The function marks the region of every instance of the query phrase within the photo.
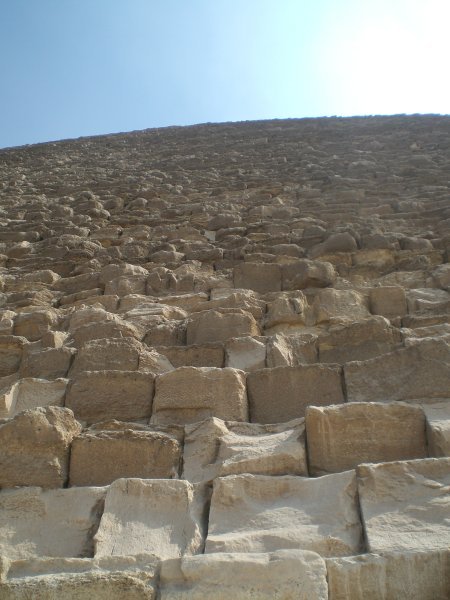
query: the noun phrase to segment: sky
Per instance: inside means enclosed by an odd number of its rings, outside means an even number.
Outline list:
[[[172,125],[265,119],[382,114],[450,113],[450,79],[448,75],[450,52],[450,0],[0,0],[0,147]]]

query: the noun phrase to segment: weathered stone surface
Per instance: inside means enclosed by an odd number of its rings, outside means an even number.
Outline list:
[[[315,261],[306,259],[301,260],[288,264],[282,266],[282,290],[298,290],[308,288],[322,288],[332,286],[336,280],[337,274],[332,264],[328,262]]]
[[[74,439],[72,443],[70,459],[70,486],[102,486],[107,485],[120,478],[177,478],[179,474],[182,450],[181,445],[183,432],[174,428],[153,428],[114,421],[92,426]]]
[[[63,378],[67,376],[73,359],[76,353],[76,349],[65,346],[35,349],[30,345],[25,348],[20,369],[20,376],[26,377],[52,379]]]
[[[109,600],[119,598],[126,600],[154,600],[156,596],[158,564],[152,556],[141,555],[136,557],[103,557],[96,559],[80,559],[48,558],[23,560],[10,563],[0,583],[0,595],[3,600],[58,600],[62,599],[79,600],[90,598],[97,600]]]
[[[313,334],[306,334],[299,333],[290,335],[278,334],[272,336],[267,340],[266,351],[266,367],[289,366],[298,366],[304,364],[310,364],[318,362],[317,336]]]
[[[257,263],[249,262],[245,262],[235,267],[233,272],[234,288],[249,289],[261,293],[281,290],[281,267],[277,264]]]
[[[280,550],[272,553],[221,553],[170,559],[163,562],[161,572],[161,600],[208,600],[212,598],[219,600],[250,600],[254,598],[272,600],[328,600],[325,562],[317,553],[295,550]]]
[[[205,524],[205,507],[208,495],[207,488],[201,485],[195,486],[187,481],[174,480],[117,479],[109,488],[106,496],[104,512],[95,538],[96,548],[95,556],[123,556],[149,553],[161,558],[173,558],[202,552],[204,544]]]
[[[187,322],[186,335],[186,341],[188,345],[199,344],[203,344],[211,342],[222,342],[234,337],[259,335],[259,328],[253,316],[245,311],[236,312],[232,311],[228,312],[221,312],[209,310],[193,313]]]
[[[356,481],[354,471],[312,479],[289,476],[275,477],[248,475],[234,475],[215,479],[212,498],[208,533],[205,552],[266,552],[281,549],[296,549],[311,550],[323,556],[340,556],[358,553],[361,548],[361,528],[356,501]]]
[[[366,306],[366,303],[363,297],[359,292],[352,290],[337,290],[332,288],[320,290],[314,299],[313,306],[316,322],[321,323],[327,322],[333,319],[344,320],[353,320],[362,319],[366,317],[370,314]]]
[[[213,479],[218,476],[246,473],[272,475],[307,475],[307,471],[304,434],[305,428],[303,419],[279,425],[263,425],[233,422],[225,422],[215,417],[186,427],[183,461],[183,478],[196,482]]]
[[[344,401],[341,379],[341,371],[338,366],[306,365],[294,367],[281,367],[256,371],[247,375],[247,384],[251,422],[272,423],[283,422],[297,418],[304,417],[307,405],[323,405],[338,404]]]
[[[181,424],[195,422],[213,416],[227,420],[246,421],[248,416],[247,398],[245,380],[245,374],[241,371],[232,368],[219,369],[207,367],[200,368],[190,367],[182,367],[171,372],[158,376],[155,383],[155,395],[153,403],[152,423],[159,424],[177,423]]]
[[[14,560],[36,556],[59,557],[77,557],[92,556],[92,536],[101,516],[106,488],[76,488],[45,491],[38,487],[27,487],[18,489],[4,490],[0,491],[0,554]]]
[[[151,374],[126,371],[93,371],[81,373],[73,379],[71,384],[68,388],[66,396],[66,406],[72,409],[77,418],[90,424],[107,419],[115,419],[125,421],[135,421],[149,418],[151,414],[154,385],[154,379]]]
[[[53,488],[62,487],[67,481],[68,473],[70,445],[73,438],[82,431],[80,424],[74,419],[72,411],[65,408],[53,407],[47,407],[24,411],[14,418],[0,425],[0,488],[9,488],[17,486],[39,486],[45,488]]]
[[[13,382],[3,390],[0,396],[0,418],[10,418],[25,410],[53,405],[56,406],[63,406],[68,380],[63,378],[50,381],[34,378],[25,378]]]
[[[401,286],[384,286],[380,287],[372,288],[370,292],[370,309],[373,314],[381,315],[389,319],[406,316],[407,312],[407,307],[405,291]]]
[[[446,551],[431,551],[429,552],[420,552],[369,554],[351,557],[326,558],[327,574],[329,590],[329,600],[398,600],[403,597],[413,600],[446,600],[450,595],[450,553]]]
[[[365,361],[347,363],[344,368],[345,380],[348,400],[352,402],[369,401],[418,400],[425,398],[445,398],[449,394],[450,371],[450,344],[443,340],[423,339],[408,347],[396,350],[388,354]]]
[[[221,343],[211,343],[207,344],[186,346],[161,346],[155,347],[159,354],[165,356],[175,368],[184,366],[203,367],[210,367],[221,368],[225,366],[224,348]]]
[[[402,403],[390,404],[364,403],[352,403],[335,406],[321,407],[310,406],[306,411],[306,426],[308,445],[308,456],[310,473],[314,475],[344,471],[356,467],[359,463],[369,462],[373,463],[400,460],[423,458],[427,457],[427,442],[425,432],[425,416],[421,408]]]
[[[450,457],[386,463],[375,465],[361,465],[357,469],[360,502],[369,551],[374,552],[419,550],[447,550],[450,543],[450,530],[447,524],[450,516],[450,496],[448,492],[450,481]]]
[[[427,426],[427,436],[430,456],[439,457],[450,457],[450,401],[425,404],[422,407],[426,416]]]
[[[0,377],[4,377],[15,373],[19,370],[22,358],[24,346],[27,344],[27,340],[23,337],[8,335],[0,336]]]
[[[266,347],[265,340],[261,339],[256,339],[250,336],[233,338],[225,343],[225,366],[243,370],[247,372],[265,368],[266,364]]]

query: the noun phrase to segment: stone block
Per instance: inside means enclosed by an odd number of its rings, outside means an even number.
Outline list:
[[[58,321],[58,317],[55,311],[51,310],[40,310],[27,313],[21,313],[16,316],[14,328],[14,334],[25,338],[31,341],[38,341],[48,331],[56,327]]]
[[[20,369],[20,376],[25,377],[48,379],[54,379],[67,377],[73,358],[76,353],[76,349],[65,346],[54,348],[47,348],[36,350],[30,345],[25,348]]]
[[[270,368],[281,366],[298,366],[304,364],[310,364],[318,362],[317,336],[313,334],[306,334],[298,333],[296,334],[277,334],[269,337],[267,341],[266,350],[266,366]]]
[[[144,553],[154,554],[158,558],[175,558],[180,556],[201,553],[203,549],[206,524],[205,508],[208,500],[208,489],[202,485],[194,485],[186,481],[157,479],[153,480],[135,479],[117,479],[109,488],[106,496],[104,512],[95,538],[96,548],[95,556],[129,556]]]
[[[304,420],[300,419],[279,425],[264,425],[234,422],[225,422],[215,417],[186,427],[183,461],[183,478],[195,482],[214,479],[214,477],[245,473],[272,475],[307,475],[304,430],[305,432]]]
[[[70,445],[74,437],[80,433],[81,427],[69,409],[56,407],[47,407],[24,411],[12,419],[0,425],[0,488],[11,488],[17,486],[37,486],[45,488],[52,488],[63,487],[67,480],[68,476]]]
[[[450,543],[450,530],[448,523],[450,516],[450,496],[448,492],[450,483],[450,458],[431,458],[429,459],[362,465],[357,468],[359,495],[369,552],[403,551],[448,550]]]
[[[328,591],[326,579],[326,570],[324,560],[316,553],[297,550],[281,550],[270,553],[221,553],[197,556],[190,556],[167,560],[162,563],[160,584],[161,588],[161,600],[234,600],[307,600],[328,600]]]
[[[245,421],[248,417],[248,411],[245,378],[245,374],[241,371],[229,368],[219,369],[207,367],[183,367],[156,377],[155,392],[153,406],[152,423],[159,424],[167,424],[176,423],[180,424],[196,422],[213,416],[227,420]]]
[[[306,424],[308,447],[309,470],[312,475],[337,472],[355,468],[358,464],[368,462],[374,463],[427,457],[427,442],[425,432],[425,417],[421,408],[402,403],[388,404],[366,403],[352,403],[325,407],[308,407],[306,411]]]
[[[231,338],[246,336],[256,336],[261,333],[255,319],[251,314],[243,311],[232,311],[220,312],[213,310],[209,310],[193,313],[187,322],[186,335],[186,343],[189,345],[198,344],[196,345],[214,342],[223,342]]]
[[[266,364],[266,344],[264,338],[260,339],[256,339],[250,336],[233,338],[225,342],[225,366],[242,370],[247,372],[265,368]]]
[[[430,456],[437,457],[450,457],[450,400],[442,402],[423,404],[422,407],[426,417],[427,425],[427,436]]]
[[[151,414],[154,385],[154,377],[150,374],[133,371],[93,371],[81,373],[74,378],[68,388],[66,396],[66,406],[72,409],[77,418],[89,424],[109,419],[114,419],[125,421],[148,420]]]
[[[331,263],[306,259],[299,260],[282,266],[282,290],[299,290],[309,288],[323,288],[333,285],[337,277],[337,273]]]
[[[338,290],[329,288],[321,290],[316,294],[312,307],[317,324],[329,322],[332,319],[344,321],[353,321],[363,319],[370,316],[364,297],[359,292],[352,290]]]
[[[92,533],[98,525],[102,511],[106,488],[75,488],[55,490],[43,490],[37,486],[0,491],[0,555],[7,556],[9,560],[25,559],[35,556],[58,557],[92,557]]]
[[[178,478],[181,460],[183,432],[181,428],[153,428],[114,421],[110,421],[93,426],[79,435],[73,440],[70,457],[70,486],[101,486],[108,485],[118,478],[138,478],[149,479]]]
[[[26,378],[13,382],[11,386],[6,388],[0,396],[0,418],[10,418],[25,410],[33,409],[38,407],[55,406],[63,406],[68,380],[62,378],[51,381],[35,378]]]
[[[280,265],[273,263],[244,262],[233,269],[233,279],[235,288],[248,289],[261,293],[277,291],[281,291],[281,269]]]
[[[348,402],[372,401],[388,402],[398,400],[418,400],[430,398],[446,398],[449,393],[450,371],[450,344],[443,340],[429,338],[418,341],[412,345],[366,361],[358,361],[347,363],[344,367],[344,371]]]
[[[270,369],[265,369],[249,373],[247,377],[247,386],[251,421],[259,423],[278,423],[305,416],[306,407],[310,405],[323,406],[342,403],[344,399],[341,380],[341,368],[334,365],[302,365],[294,367],[278,367]]]
[[[175,368],[186,366],[201,367],[210,367],[221,368],[225,366],[224,349],[223,345],[219,343],[212,343],[208,344],[187,346],[158,346],[154,349],[160,354],[166,357]]]
[[[383,286],[370,289],[370,309],[373,314],[383,316],[389,319],[405,316],[408,312],[405,291],[401,286]]]
[[[208,533],[205,549],[205,553],[226,552],[269,552],[281,549],[311,550],[323,556],[343,556],[358,553],[362,548],[361,525],[358,514],[356,480],[354,470],[313,479],[291,476],[274,477],[259,475],[234,475],[215,479],[211,504]]]
[[[450,596],[450,551],[431,551],[429,552],[412,552],[398,553],[384,552],[383,555],[371,554],[350,557],[326,558],[327,574],[329,590],[329,600],[399,600],[404,598],[410,600],[447,600]]]
[[[26,338],[17,336],[3,335],[0,338],[0,378],[15,374],[19,369],[21,364],[24,348],[27,344]]]

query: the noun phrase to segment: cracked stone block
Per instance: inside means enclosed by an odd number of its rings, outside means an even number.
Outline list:
[[[153,402],[153,412],[151,422],[155,424],[180,424],[196,422],[213,416],[226,420],[246,421],[248,416],[247,395],[246,391],[245,374],[241,371],[229,368],[220,369],[207,367],[183,367],[158,376],[155,383],[155,396]]]
[[[215,479],[211,504],[208,534],[205,549],[205,553],[226,552],[265,552],[283,549],[294,549],[311,550],[323,556],[342,556],[356,554],[362,549],[362,532],[357,503],[357,488],[354,470],[317,478],[309,478],[290,476],[273,477],[258,475],[233,475]]]
[[[116,419],[122,421],[129,421],[148,420],[151,414],[154,385],[154,378],[151,374],[134,371],[93,371],[78,374],[71,382],[68,388],[66,396],[66,406],[72,409],[77,418],[89,424],[110,419]]]
[[[305,416],[306,407],[310,405],[322,406],[343,403],[344,399],[341,380],[341,368],[334,365],[302,365],[294,367],[279,367],[256,371],[248,374],[247,383],[251,421],[259,423],[280,423]]]
[[[68,476],[70,445],[74,437],[80,433],[81,427],[69,409],[56,407],[45,407],[22,412],[12,419],[0,425],[0,488],[11,488],[17,486],[37,486],[45,488],[56,488],[61,487],[66,483]]]
[[[3,335],[0,338],[0,377],[4,377],[15,373],[19,370],[22,358],[24,348],[27,344],[26,338],[17,336]]]
[[[276,291],[281,291],[281,269],[280,265],[271,263],[263,263],[245,262],[235,267],[233,271],[233,275],[234,287],[240,289],[249,289],[261,293]]]
[[[75,488],[55,490],[43,490],[37,486],[0,491],[0,555],[7,556],[10,561],[38,556],[57,557],[88,557],[93,555],[92,537],[98,525],[102,511],[106,488]]]
[[[183,460],[183,478],[195,482],[214,479],[214,477],[245,473],[272,475],[308,475],[307,470],[304,435],[305,431],[304,420],[302,419],[279,425],[263,425],[247,423],[227,422],[214,418],[184,427],[186,432]]]
[[[319,555],[313,552],[297,550],[281,550],[268,553],[222,553],[191,556],[167,560],[162,563],[160,584],[161,588],[161,600],[209,600],[213,598],[220,600],[230,599],[241,600],[289,600],[293,598],[297,600],[328,600],[328,591],[325,562]]]
[[[339,290],[328,288],[319,291],[314,300],[312,306],[317,324],[329,322],[332,319],[349,320],[353,321],[363,319],[370,316],[364,297],[359,292],[352,290]]]
[[[249,336],[230,339],[225,344],[225,366],[242,370],[247,372],[260,369],[266,367],[266,345],[265,341],[259,340]]]
[[[427,434],[430,456],[437,457],[450,457],[450,399],[443,402],[425,404],[421,405],[425,414],[427,423]]]
[[[70,458],[70,486],[101,486],[108,485],[118,478],[138,478],[149,479],[178,478],[179,474],[182,452],[183,430],[177,427],[155,428],[124,423],[117,421],[110,421],[93,426],[76,437],[72,443]]]
[[[362,465],[357,468],[359,495],[369,552],[403,551],[448,550],[450,543],[450,530],[448,523],[450,516],[450,496],[448,491],[450,483],[450,458],[431,458],[429,459]]]
[[[299,290],[309,288],[324,288],[333,285],[336,279],[337,274],[332,264],[328,262],[303,259],[282,266],[282,290]]]
[[[162,559],[201,553],[203,549],[206,524],[205,510],[208,499],[208,489],[201,484],[195,485],[183,480],[171,480],[117,479],[107,490],[104,512],[95,539],[95,557],[112,556],[129,556],[144,553],[152,554]]]
[[[246,336],[256,336],[260,334],[259,328],[255,319],[251,314],[243,311],[237,312],[227,309],[227,312],[220,312],[213,310],[202,311],[192,314],[187,322],[186,337],[186,341],[187,345],[198,345],[213,342],[223,342],[231,338]]]
[[[45,379],[52,379],[63,378],[67,376],[72,360],[76,353],[75,349],[64,346],[56,348],[48,348],[36,350],[31,349],[31,345],[24,350],[20,371],[21,377],[29,377]]]
[[[31,378],[25,378],[13,382],[3,390],[0,396],[0,418],[11,418],[23,411],[39,407],[54,406],[63,406],[68,380],[62,378],[49,381],[43,379]]]
[[[399,286],[383,286],[370,289],[370,309],[373,314],[380,315],[389,319],[406,316],[408,311],[405,290]]]
[[[306,411],[306,424],[308,447],[309,470],[312,475],[337,472],[355,468],[358,464],[368,462],[372,463],[421,458],[427,457],[427,441],[425,433],[425,416],[422,408],[402,403],[388,404],[366,403],[351,403],[325,407],[308,407]]]

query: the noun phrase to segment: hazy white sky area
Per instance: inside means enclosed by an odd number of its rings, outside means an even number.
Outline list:
[[[450,113],[450,82],[448,64],[450,57],[450,0],[0,0],[0,147],[152,127],[198,123],[313,116],[419,113]]]

